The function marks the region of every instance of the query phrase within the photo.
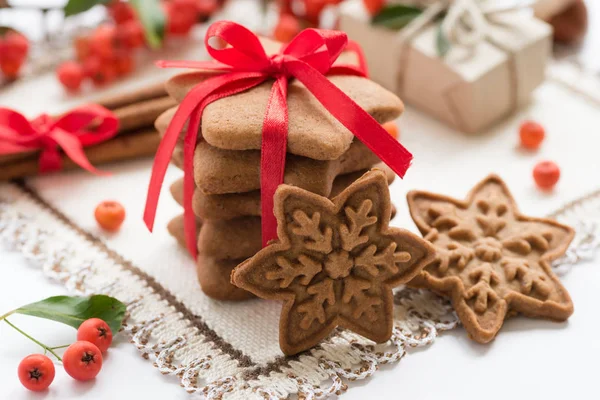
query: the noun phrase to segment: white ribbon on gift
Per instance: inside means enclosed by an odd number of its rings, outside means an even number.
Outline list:
[[[490,5],[477,0],[437,0],[425,8],[423,12],[399,32],[399,39],[408,41],[445,11],[446,15],[442,22],[441,29],[450,44],[472,47],[486,39],[494,15],[523,9],[531,7],[536,1],[516,1],[512,4],[504,5]]]

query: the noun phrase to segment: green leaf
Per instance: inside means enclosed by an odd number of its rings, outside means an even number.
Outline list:
[[[78,14],[86,11],[97,5],[102,4],[107,4],[112,0],[69,0],[64,7],[64,12],[66,17]]]
[[[419,8],[400,4],[394,4],[385,7],[376,15],[372,18],[371,23],[374,25],[383,26],[389,29],[395,30],[399,30],[403,28],[419,15],[421,14],[423,10]]]
[[[144,28],[146,40],[150,47],[155,49],[161,47],[165,31],[166,19],[159,0],[130,0],[130,3],[135,10]]]
[[[451,46],[449,41],[442,29],[442,25],[440,24],[439,24],[437,29],[436,42],[436,47],[438,55],[440,58],[444,58],[450,49]]]
[[[40,301],[23,306],[15,310],[13,313],[28,315],[60,322],[73,327],[77,329],[86,320],[92,318],[99,318],[105,321],[110,327],[115,335],[121,327],[125,314],[126,306],[117,299],[104,295],[94,295],[89,297],[54,296]]]

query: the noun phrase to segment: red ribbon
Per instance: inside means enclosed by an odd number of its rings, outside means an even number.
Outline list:
[[[277,237],[277,226],[273,211],[273,197],[276,189],[283,181],[287,142],[288,116],[286,98],[288,81],[294,78],[299,80],[329,112],[398,174],[403,177],[411,162],[413,156],[385,131],[378,122],[326,78],[325,74],[335,74],[364,76],[366,70],[349,65],[333,66],[334,62],[347,46],[348,42],[345,32],[307,29],[300,33],[276,55],[268,56],[256,35],[238,24],[227,21],[219,21],[210,26],[206,34],[205,45],[208,52],[216,61],[201,62],[185,61],[162,61],[157,65],[167,68],[188,68],[223,72],[193,87],[180,104],[157,151],[147,196],[144,220],[149,230],[152,231],[161,188],[169,162],[179,135],[188,119],[189,123],[184,142],[184,226],[186,242],[189,252],[195,257],[197,253],[195,219],[192,209],[192,198],[194,189],[193,168],[193,154],[196,144],[203,110],[209,104],[221,98],[248,90],[270,79],[274,80],[263,124],[261,151],[261,197],[263,246]],[[209,40],[215,36],[230,45],[222,50],[209,46]]]
[[[46,114],[41,115],[31,121],[16,111],[6,108],[0,108],[0,155],[16,154],[29,151],[41,150],[39,161],[39,169],[41,173],[56,171],[62,169],[62,162],[59,149],[63,150],[66,155],[83,169],[96,174],[102,174],[102,172],[92,167],[82,148],[102,142],[116,135],[118,130],[118,120],[112,112],[101,106],[92,104],[77,108],[56,119]]]

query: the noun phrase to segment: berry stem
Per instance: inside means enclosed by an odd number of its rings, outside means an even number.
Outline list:
[[[5,316],[3,318],[6,323],[20,333],[32,341],[40,346],[46,351],[50,352],[53,356],[57,358],[58,361],[62,362],[62,358],[53,350],[54,348],[48,346],[40,342],[25,332],[20,329],[9,321],[7,320]]]
[[[1,316],[0,317],[0,321],[4,320],[15,312],[15,310],[8,312]]]
[[[70,344],[65,344],[67,345],[64,345],[52,347],[50,349],[54,350],[59,349],[65,348],[70,346]]]

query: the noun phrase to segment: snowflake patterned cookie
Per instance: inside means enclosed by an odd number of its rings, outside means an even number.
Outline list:
[[[573,313],[573,305],[568,293],[551,270],[549,262],[563,255],[574,236],[574,230],[549,219],[527,217],[520,214],[514,200],[505,184],[499,177],[492,175],[476,185],[465,202],[440,195],[418,191],[408,193],[408,203],[412,217],[422,234],[437,248],[436,260],[425,268],[409,285],[422,288],[427,288],[450,297],[456,311],[470,337],[481,344],[492,340],[500,329],[507,315],[518,313],[533,317],[543,317],[560,321],[566,320]]]
[[[386,176],[382,171],[374,170],[367,173],[331,200],[296,187],[281,185],[275,194],[275,212],[278,222],[278,239],[239,266],[232,272],[232,283],[263,298],[284,301],[280,322],[280,347],[285,354],[292,355],[315,346],[338,326],[347,328],[376,342],[385,342],[391,337],[393,321],[393,307],[392,288],[409,281],[434,259],[434,249],[428,242],[407,231],[389,227],[391,206]]]

